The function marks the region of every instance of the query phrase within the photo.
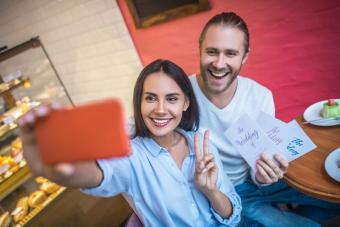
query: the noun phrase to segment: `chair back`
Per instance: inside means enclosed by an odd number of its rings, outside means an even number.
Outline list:
[[[139,219],[135,212],[133,212],[130,216],[125,226],[126,227],[143,227],[143,225]]]

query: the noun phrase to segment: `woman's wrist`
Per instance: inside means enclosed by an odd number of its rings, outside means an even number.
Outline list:
[[[219,195],[220,195],[220,191],[216,188],[212,189],[203,189],[202,191],[209,200],[218,199]]]
[[[232,205],[230,199],[221,192],[220,190],[216,189],[215,190],[211,190],[205,194],[209,201],[212,207],[223,219],[225,218],[229,218],[232,213]]]

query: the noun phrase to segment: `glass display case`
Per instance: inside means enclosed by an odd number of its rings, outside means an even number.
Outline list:
[[[28,226],[30,221],[39,213],[44,209],[66,189],[41,177],[33,178],[23,157],[21,140],[18,132],[17,119],[24,115],[29,111],[43,103],[53,102],[55,101],[64,105],[73,105],[72,101],[67,91],[48,56],[43,45],[38,37],[36,37],[24,43],[9,49],[0,52],[0,159],[0,226]]]

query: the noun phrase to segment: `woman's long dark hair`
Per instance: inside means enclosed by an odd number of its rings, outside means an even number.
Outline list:
[[[133,101],[133,106],[135,125],[135,133],[134,137],[140,136],[143,137],[150,137],[150,133],[145,124],[142,117],[141,111],[142,95],[143,95],[144,83],[147,77],[151,74],[157,72],[163,72],[172,79],[176,82],[176,83],[181,89],[189,101],[189,106],[186,111],[183,112],[182,118],[178,127],[183,129],[187,131],[192,130],[196,131],[199,126],[199,110],[197,102],[189,79],[183,69],[178,66],[174,63],[168,60],[163,60],[159,59],[154,61],[145,67],[141,72],[137,80],[134,88]]]

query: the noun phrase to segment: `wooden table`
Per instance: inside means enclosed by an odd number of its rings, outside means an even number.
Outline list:
[[[302,125],[303,117],[299,116],[296,120],[317,146],[317,148],[301,157],[291,162],[287,173],[286,173],[284,178],[287,183],[294,188],[304,193],[323,200],[340,203],[340,183],[332,179],[325,170],[324,166],[324,162],[328,154],[335,149],[340,147],[340,126],[325,127],[315,126],[310,124],[306,125]]]

